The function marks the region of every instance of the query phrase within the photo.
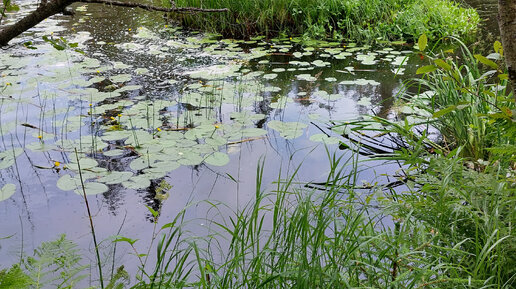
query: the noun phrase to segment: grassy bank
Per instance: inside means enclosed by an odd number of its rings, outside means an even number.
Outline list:
[[[333,154],[330,158],[327,185],[315,190],[294,183],[295,174],[283,177],[279,176],[273,191],[266,193],[261,182],[262,168],[258,167],[255,198],[243,209],[235,212],[225,219],[216,214],[203,221],[211,231],[203,237],[190,232],[184,216],[190,208],[186,208],[172,220],[158,220],[153,246],[128,237],[115,237],[118,243],[135,255],[126,257],[125,262],[137,262],[140,266],[136,276],[130,276],[121,267],[103,276],[107,288],[391,288],[513,288],[516,243],[510,225],[516,220],[513,213],[516,201],[509,182],[500,182],[498,176],[464,170],[459,158],[433,158],[426,166],[427,173],[415,176],[414,181],[425,185],[421,188],[400,193],[381,187],[370,190],[357,190],[354,160],[345,162]],[[81,255],[72,242],[62,237],[55,241],[42,244],[30,257],[24,257],[21,263],[0,272],[0,287],[5,289],[18,288],[83,288],[81,280],[96,279],[81,260]],[[228,210],[225,205],[212,203],[213,212]],[[93,288],[99,288],[97,281],[90,282]],[[106,260],[103,266],[110,267],[111,263]],[[160,212],[151,212],[157,217]]]
[[[212,0],[178,0],[177,6],[191,6],[207,8],[215,8],[226,7],[231,11],[227,13],[210,14],[174,15],[182,24],[188,27],[221,33],[227,37],[242,38],[258,35],[272,36],[283,35],[287,36],[300,35],[311,38],[322,39],[331,38],[348,42],[354,41],[361,42],[388,41],[412,41],[424,33],[435,39],[445,36],[471,37],[474,33],[479,22],[479,17],[475,10],[463,8],[449,0],[369,0],[365,1],[345,0],[228,0],[216,1]]]

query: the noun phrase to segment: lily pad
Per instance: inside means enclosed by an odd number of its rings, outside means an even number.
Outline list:
[[[307,126],[306,124],[298,122],[285,122],[274,120],[272,120],[266,125],[270,128],[280,133],[280,136],[284,137],[286,139],[293,139],[298,137],[302,135],[303,131]]]
[[[278,75],[274,73],[270,73],[272,74],[265,74],[264,73],[263,78],[269,80],[275,79]]]
[[[224,153],[220,152],[215,152],[207,157],[204,161],[205,161],[205,163],[215,166],[223,166],[227,164],[230,160],[228,155]]]
[[[79,161],[79,163],[74,159],[73,158],[69,164],[67,164],[68,168],[73,169],[71,170],[78,171],[79,169],[79,164],[81,170],[90,169],[96,167],[98,164],[96,160],[89,158],[81,158]]]
[[[122,185],[127,188],[130,189],[136,189],[134,190],[140,189],[144,189],[150,186],[151,183],[150,182],[149,178],[148,178],[143,175],[137,175],[139,176],[134,176],[127,181],[123,182]]]
[[[16,149],[10,149],[6,151],[2,152],[0,152],[0,169],[3,169],[8,168],[15,164],[15,159],[20,155],[23,153],[23,149],[19,148],[14,148]]]
[[[325,134],[321,133],[320,134],[316,134],[311,136],[310,139],[311,141],[318,142],[322,142],[326,144],[336,144],[340,143],[340,139],[335,137],[330,137]]]
[[[105,176],[98,179],[97,180],[98,182],[110,185],[113,184],[118,184],[128,180],[133,176],[133,172],[126,172],[112,171]]]
[[[14,194],[16,190],[16,186],[13,184],[5,184],[0,190],[0,202],[8,199]]]
[[[88,195],[95,195],[103,193],[108,191],[108,186],[104,184],[95,182],[86,182],[84,185],[84,190],[87,196]],[[83,193],[83,189],[82,186],[73,191],[81,196]]]

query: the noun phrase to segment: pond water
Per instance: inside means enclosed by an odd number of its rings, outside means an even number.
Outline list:
[[[484,27],[486,32],[496,35],[499,35],[498,18],[498,0],[466,0],[465,2],[477,10],[482,20],[482,24]]]
[[[92,5],[77,5],[75,18],[60,16],[45,21],[12,43],[34,40],[36,49],[21,49],[17,46],[0,52],[0,201],[0,238],[12,236],[0,241],[0,267],[15,263],[21,250],[30,252],[43,241],[53,240],[62,232],[85,249],[92,247],[90,233],[78,170],[79,162],[99,238],[104,239],[117,234],[140,239],[143,246],[152,235],[153,219],[145,205],[155,209],[161,208],[161,220],[170,220],[188,204],[194,204],[187,214],[193,225],[201,227],[211,217],[206,199],[219,201],[235,211],[254,198],[256,171],[260,160],[264,160],[264,185],[277,180],[280,170],[284,175],[302,165],[296,179],[302,182],[324,182],[328,169],[327,151],[351,157],[351,153],[340,145],[342,130],[330,128],[333,123],[376,115],[387,118],[407,75],[412,75],[420,59],[409,46],[374,48],[347,43],[321,43],[316,47],[299,45],[299,39],[286,37],[281,39],[241,41],[221,39],[217,36],[188,33],[167,24],[162,14]],[[384,172],[394,173],[398,167],[369,162],[361,163],[360,180],[387,182]],[[59,51],[40,39],[46,35],[64,47],[76,42],[84,54],[74,51],[75,46]],[[162,202],[154,198],[166,184],[170,184],[168,199]],[[122,248],[116,259],[124,261]],[[58,41],[62,35],[69,44]],[[125,264],[130,270],[137,265]]]

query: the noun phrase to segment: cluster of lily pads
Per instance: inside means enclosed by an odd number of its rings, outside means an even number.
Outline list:
[[[299,138],[308,126],[308,121],[319,118],[310,116],[287,120],[269,119],[271,110],[283,110],[294,103],[295,97],[316,102],[334,102],[346,96],[337,90],[327,91],[312,84],[322,82],[320,70],[330,68],[337,61],[348,61],[355,64],[334,72],[334,76],[323,79],[334,87],[377,86],[379,82],[355,77],[356,67],[376,65],[380,62],[391,63],[394,70],[405,64],[409,51],[399,51],[389,48],[372,51],[371,47],[318,41],[315,46],[302,46],[299,39],[286,38],[269,40],[259,37],[246,41],[221,38],[217,35],[198,35],[186,36],[176,27],[165,27],[154,30],[140,26],[132,31],[133,40],[127,43],[111,44],[99,41],[96,45],[113,46],[123,54],[143,55],[165,62],[171,58],[174,72],[166,78],[160,77],[160,83],[152,82],[162,71],[145,67],[138,67],[138,63],[105,60],[101,54],[53,50],[43,43],[35,44],[37,58],[26,54],[4,53],[0,55],[1,71],[0,85],[1,111],[0,135],[17,134],[20,121],[17,112],[21,106],[37,112],[38,118],[25,117],[33,124],[26,124],[25,130],[31,131],[34,142],[0,152],[0,169],[9,168],[25,148],[36,153],[56,151],[68,153],[68,160],[61,160],[66,167],[56,185],[63,190],[91,194],[106,192],[109,185],[120,184],[129,189],[146,189],[152,180],[162,178],[179,167],[200,165],[223,166],[231,161],[225,147],[270,136],[266,128],[274,131],[276,136],[287,139]],[[99,159],[130,159],[127,171],[111,171],[99,165]],[[332,132],[311,134],[310,141],[331,144],[340,143]],[[70,41],[79,41],[78,46],[87,50],[89,42],[95,41],[89,33],[78,32]],[[284,87],[295,80],[306,88],[293,94]],[[14,191],[11,184],[2,188],[0,200]],[[37,76],[27,77],[24,72],[36,68],[44,71]],[[363,97],[357,104],[368,107],[372,105],[370,97]],[[257,111],[256,106],[267,106],[265,111]],[[274,62],[275,57],[287,57],[280,62]],[[86,6],[80,6],[78,12],[87,11]],[[78,158],[71,152],[79,150]]]

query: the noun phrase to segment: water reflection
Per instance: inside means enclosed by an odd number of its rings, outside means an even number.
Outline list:
[[[253,198],[257,163],[265,156],[264,185],[277,180],[279,169],[284,174],[295,171],[301,163],[305,164],[297,175],[297,180],[319,182],[326,178],[328,162],[324,145],[310,140],[311,136],[322,133],[339,136],[327,127],[334,120],[352,120],[368,113],[387,117],[406,76],[393,73],[407,57],[409,64],[404,66],[408,76],[413,72],[413,63],[417,62],[405,48],[329,47],[312,52],[283,40],[272,48],[270,42],[243,43],[227,42],[177,33],[171,28],[164,28],[165,23],[160,14],[110,7],[108,12],[101,6],[81,4],[77,17],[72,19],[59,16],[35,29],[37,35],[54,33],[80,43],[88,58],[68,52],[61,53],[39,42],[37,51],[7,51],[17,56],[1,55],[0,68],[8,80],[16,84],[16,89],[2,92],[0,123],[3,152],[18,147],[26,148],[16,160],[16,165],[0,170],[1,184],[18,183],[18,190],[12,198],[0,203],[0,233],[15,234],[0,250],[0,266],[12,263],[22,242],[33,247],[64,232],[84,248],[89,248],[88,228],[81,196],[58,188],[55,182],[69,171],[52,168],[56,160],[66,164],[74,161],[72,150],[76,145],[98,164],[89,168],[98,172],[113,171],[134,173],[131,178],[153,173],[156,177],[151,180],[137,179],[128,185],[107,184],[107,192],[91,196],[98,232],[102,239],[115,234],[122,222],[126,224],[120,233],[145,242],[151,237],[153,219],[144,205],[157,210],[163,205],[160,219],[171,219],[188,204],[215,199],[236,210]],[[196,70],[205,71],[217,63],[239,68],[226,79],[193,78],[191,73]],[[284,139],[279,131],[268,127],[269,121],[296,122],[307,125],[298,138]],[[155,164],[177,153],[177,159],[171,159],[167,166],[178,165],[176,170],[162,171],[146,166],[131,168],[134,161],[140,159]],[[215,152],[209,141],[230,159],[226,166],[206,165],[204,157]],[[162,203],[154,198],[162,181],[171,184],[170,198]],[[193,220],[208,218],[206,204],[196,206],[187,216]],[[115,134],[121,126],[129,133],[121,138],[105,139],[108,132]],[[361,178],[371,181],[376,178],[377,171],[364,169]],[[180,156],[193,150],[197,153],[188,158]],[[175,149],[159,155],[168,145]],[[338,145],[330,145],[329,150],[339,150]],[[143,150],[139,142],[150,144]],[[240,130],[248,128],[245,138]],[[341,154],[350,154],[343,146]],[[141,188],[138,182],[150,184]],[[249,58],[255,52],[259,57]],[[20,126],[22,122],[33,126]]]

